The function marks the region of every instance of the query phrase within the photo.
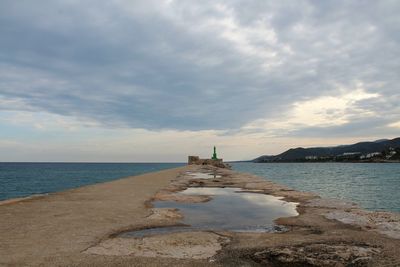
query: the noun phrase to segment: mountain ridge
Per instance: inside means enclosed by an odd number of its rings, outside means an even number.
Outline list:
[[[345,155],[351,153],[355,154],[366,155],[377,152],[381,153],[387,151],[391,149],[400,149],[400,137],[390,139],[382,139],[374,141],[366,141],[348,145],[342,145],[326,147],[317,147],[305,148],[301,147],[293,148],[287,150],[277,155],[264,155],[252,160],[254,162],[264,162],[297,161],[306,160],[308,157],[326,159],[331,159]]]

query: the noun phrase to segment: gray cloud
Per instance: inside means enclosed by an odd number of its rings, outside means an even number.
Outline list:
[[[371,119],[360,119],[352,121],[352,122],[337,126],[317,127],[308,127],[294,130],[283,135],[290,137],[307,137],[311,138],[318,137],[328,137],[332,136],[339,137],[359,137],[367,139],[371,136],[382,136],[382,133],[384,133],[389,137],[394,136],[398,136],[398,129],[387,127],[389,120],[378,118],[373,118]]]
[[[122,127],[156,129],[168,128],[197,130],[202,129],[235,129],[255,119],[275,117],[287,110],[290,105],[300,100],[335,94],[339,87],[353,90],[356,82],[363,82],[366,91],[381,94],[380,102],[366,101],[358,104],[374,112],[375,119],[382,117],[389,123],[398,119],[400,57],[399,30],[400,20],[399,16],[400,4],[395,1],[224,1],[172,1],[169,5],[159,1],[41,1],[39,5],[32,1],[9,1],[0,2],[0,97],[23,101],[29,110],[38,110],[97,121],[110,127]],[[372,127],[368,122],[360,124],[356,112],[348,127],[367,130]],[[0,101],[0,109],[12,109],[8,106],[1,107]],[[337,132],[329,129],[330,134]]]

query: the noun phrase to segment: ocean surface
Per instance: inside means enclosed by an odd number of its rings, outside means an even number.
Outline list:
[[[86,185],[109,181],[124,177],[162,170],[164,169],[173,168],[186,165],[182,163],[0,163],[0,200],[21,197],[25,197],[34,194],[40,194],[61,191]]]
[[[314,192],[324,197],[331,197],[354,201],[364,208],[371,210],[383,210],[400,212],[400,164],[394,163],[390,164],[382,163],[232,163],[233,169],[238,171],[252,173],[264,177],[269,180],[282,184],[298,190]],[[86,185],[114,180],[119,178],[186,165],[182,163],[0,163],[0,200],[39,194],[61,191]]]
[[[321,196],[349,200],[355,202],[365,209],[372,210],[382,210],[400,212],[400,163],[232,163],[233,169],[242,172],[250,173],[264,177],[269,180],[303,191],[314,192]]]

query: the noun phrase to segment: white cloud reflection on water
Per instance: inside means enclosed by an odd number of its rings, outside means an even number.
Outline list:
[[[256,193],[243,192],[241,188],[233,188],[199,187],[194,188],[192,187],[181,192],[182,194],[191,195],[198,195],[221,196],[229,196],[234,198],[238,198],[251,204],[252,205],[260,207],[264,207],[268,209],[280,210],[284,210],[287,216],[294,216],[298,215],[296,208],[299,203],[283,201],[283,197],[278,197],[266,194]]]

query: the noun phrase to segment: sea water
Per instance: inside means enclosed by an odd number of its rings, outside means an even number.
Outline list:
[[[217,230],[221,229],[235,231],[274,231],[275,227],[274,220],[281,217],[290,217],[298,215],[296,208],[297,203],[284,201],[279,197],[269,195],[250,192],[244,192],[239,188],[224,188],[202,187],[189,188],[179,193],[181,194],[192,195],[205,195],[213,197],[210,201],[197,203],[185,203],[170,201],[157,201],[153,203],[155,208],[178,208],[184,217],[182,222],[196,229],[208,230]]]
[[[0,200],[20,197],[24,197],[35,194],[40,194],[61,191],[86,185],[114,180],[120,178],[182,166],[186,164],[180,163],[0,163]]]
[[[263,177],[268,180],[291,187],[291,188],[303,191],[314,192],[323,197],[338,198],[355,202],[365,209],[372,210],[382,210],[400,212],[400,163],[232,163],[233,170],[250,173]]]
[[[197,203],[190,203],[170,201],[157,201],[153,202],[154,208],[176,208],[183,216],[182,222],[183,226],[158,227],[147,229],[126,232],[120,235],[122,237],[140,237],[174,232],[203,230],[223,230],[245,232],[279,232],[287,230],[282,226],[276,225],[275,220],[282,217],[290,217],[299,215],[296,209],[298,203],[283,201],[282,197],[278,197],[269,195],[244,191],[239,188],[194,187],[192,187],[178,193],[188,195],[203,195],[212,196],[209,201]]]
[[[278,183],[283,184],[298,190],[314,192],[324,197],[331,197],[353,201],[365,208],[371,210],[383,210],[400,212],[400,164],[396,163],[232,163],[233,169],[238,171],[252,173]],[[128,176],[141,174],[186,165],[182,163],[0,163],[0,200],[26,196],[60,191],[85,185],[109,181]]]

